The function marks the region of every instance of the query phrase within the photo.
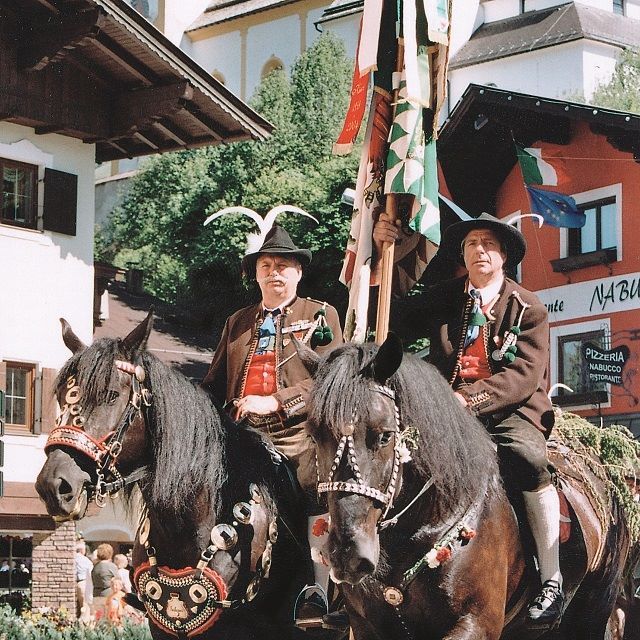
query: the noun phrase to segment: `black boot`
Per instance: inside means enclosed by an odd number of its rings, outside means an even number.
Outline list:
[[[554,580],[547,580],[544,583],[540,592],[528,607],[528,620],[538,625],[551,626],[559,622],[563,613],[564,601],[564,594],[559,583]]]

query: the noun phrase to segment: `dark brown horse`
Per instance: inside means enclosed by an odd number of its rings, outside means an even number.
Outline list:
[[[574,511],[570,538],[562,545],[561,564],[568,604],[559,630],[529,629],[524,622],[525,605],[541,585],[521,539],[519,524],[501,483],[495,449],[485,429],[454,397],[448,385],[436,369],[413,356],[403,355],[400,343],[392,335],[379,349],[374,345],[343,345],[319,361],[315,353],[298,346],[315,380],[309,405],[309,430],[316,443],[320,494],[327,496],[330,517],[328,556],[333,578],[341,583],[356,640],[424,639],[469,640],[527,639],[543,636],[580,640],[601,640],[619,588],[629,543],[626,525],[613,498],[593,479],[589,479],[597,500],[612,507],[612,517],[600,517],[586,501],[577,506],[585,531],[581,530]]]
[[[153,638],[184,637],[263,640],[298,637],[291,624],[292,603],[304,581],[304,569],[308,564],[304,515],[279,454],[255,431],[230,423],[205,392],[143,350],[151,327],[151,315],[124,339],[102,339],[86,348],[63,320],[63,341],[74,354],[58,374],[57,395],[62,412],[46,446],[47,460],[35,484],[51,515],[58,520],[81,518],[91,497],[99,503],[116,490],[124,487],[131,510],[137,506],[131,497],[131,486],[140,486],[142,509],[133,556],[137,589],[149,615]]]

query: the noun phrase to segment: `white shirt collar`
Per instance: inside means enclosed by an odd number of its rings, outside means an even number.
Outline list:
[[[488,304],[499,294],[504,282],[504,276],[503,276],[495,282],[483,288],[474,287],[468,279],[467,284],[467,291],[474,289],[480,293],[481,297],[481,305],[483,306]]]

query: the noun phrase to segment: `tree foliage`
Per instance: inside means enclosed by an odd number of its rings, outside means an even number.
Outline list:
[[[219,325],[230,312],[247,303],[252,294],[242,287],[239,262],[245,248],[247,231],[256,231],[246,216],[226,215],[203,228],[203,222],[209,214],[229,205],[244,205],[263,215],[276,204],[296,204],[319,219],[318,225],[300,215],[279,218],[295,240],[314,251],[314,262],[303,280],[303,293],[340,304],[347,294],[337,282],[351,214],[340,209],[342,191],[355,182],[358,156],[331,157],[331,145],[339,130],[347,106],[351,79],[351,65],[338,38],[325,33],[295,62],[290,79],[283,70],[273,72],[263,80],[250,104],[277,128],[267,142],[250,142],[178,152],[150,159],[133,179],[125,200],[112,213],[107,227],[97,233],[96,256],[122,267],[133,265],[144,270],[146,289],[165,300],[189,307],[201,320]]]
[[[596,89],[590,102],[596,105],[612,108],[619,110],[640,113],[640,50],[633,50],[629,49],[622,52],[616,64],[614,73],[609,82],[601,85]]]

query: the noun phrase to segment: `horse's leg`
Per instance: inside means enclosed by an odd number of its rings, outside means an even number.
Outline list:
[[[451,630],[444,636],[443,640],[498,640],[501,634],[502,628],[502,624],[496,626],[495,622],[488,623],[482,620],[481,616],[473,614],[467,614],[459,619]]]

